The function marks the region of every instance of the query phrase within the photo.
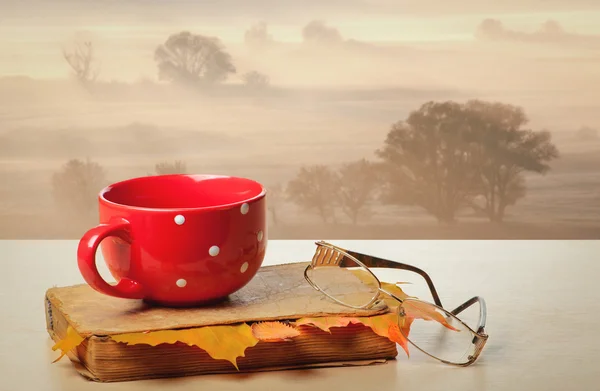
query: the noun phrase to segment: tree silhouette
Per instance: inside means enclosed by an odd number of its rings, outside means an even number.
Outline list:
[[[229,74],[236,72],[230,56],[223,48],[218,38],[194,34],[186,31],[169,36],[165,43],[156,48],[154,58],[158,66],[160,79],[182,84],[197,83],[211,84],[225,80]]]
[[[97,79],[99,72],[99,68],[94,65],[95,61],[93,47],[92,41],[76,42],[74,50],[70,52],[63,50],[63,56],[71,68],[78,81],[87,87]]]
[[[245,33],[244,36],[244,43],[254,49],[261,49],[266,46],[274,42],[272,36],[268,32],[268,27],[266,22],[260,22],[250,27]]]
[[[303,41],[307,43],[328,44],[339,44],[343,42],[343,39],[338,29],[334,27],[327,26],[325,22],[321,20],[313,20],[308,23],[303,27],[302,32]]]
[[[178,160],[172,163],[168,162],[160,162],[155,165],[155,172],[157,175],[176,174],[187,174],[187,167],[185,162]]]
[[[316,210],[325,223],[331,218],[335,220],[335,215],[334,208],[337,203],[337,191],[339,187],[338,179],[334,172],[328,167],[323,165],[313,165],[315,166],[302,167],[296,177],[288,183],[287,190],[288,199],[300,206],[310,210]]]
[[[57,172],[53,174],[51,182],[54,200],[61,212],[71,216],[80,217],[84,220],[96,212],[98,203],[97,202],[98,193],[108,184],[104,170],[99,164],[88,159],[85,162],[78,159],[71,159]]]
[[[600,140],[600,136],[598,130],[587,126],[584,126],[577,130],[575,134],[575,138],[579,141],[586,142],[592,141],[596,141]]]
[[[551,142],[551,134],[546,131],[534,131],[523,128],[527,121],[527,117],[521,108],[505,104],[472,100],[464,104],[452,102],[429,102],[409,114],[406,121],[394,124],[385,141],[384,147],[376,152],[383,160],[386,190],[384,199],[389,202],[419,205],[442,222],[453,222],[460,208],[468,206],[484,212],[491,221],[502,222],[507,207],[516,203],[526,192],[523,172],[545,173],[550,169],[549,162],[558,156],[558,149]],[[481,195],[485,201],[484,206],[479,206],[474,200]]]
[[[353,224],[356,224],[361,213],[367,212],[368,202],[372,200],[377,192],[378,178],[374,165],[365,159],[360,160],[348,163],[342,166],[339,172],[339,199],[343,212],[352,220]]]
[[[420,206],[435,217],[440,222],[454,222],[458,211],[471,203],[477,183],[478,172],[471,160],[469,146],[465,140],[470,131],[469,119],[461,105],[453,102],[428,102],[415,111],[411,112],[406,120],[395,123],[388,134],[383,147],[375,152],[383,161],[382,167],[385,180],[385,188],[382,199],[387,202]]]
[[[267,191],[267,206],[268,210],[271,214],[274,226],[280,223],[280,217],[278,213],[282,203],[283,203],[285,193],[283,185],[281,183],[277,183],[271,186],[268,186]]]
[[[483,210],[491,221],[500,222],[504,219],[506,207],[516,204],[517,200],[525,196],[525,182],[522,173],[526,171],[542,174],[546,173],[550,168],[548,163],[560,155],[555,145],[551,143],[551,134],[546,131],[534,131],[522,128],[527,124],[528,120],[524,112],[521,108],[507,104],[486,102],[478,100],[473,100],[465,103],[465,111],[472,121],[472,133],[470,139],[472,147],[471,152],[474,162],[479,169],[481,177],[481,192],[485,200]]]
[[[242,79],[245,85],[251,88],[256,89],[263,89],[269,86],[269,77],[266,75],[256,71],[251,71],[242,75]]]

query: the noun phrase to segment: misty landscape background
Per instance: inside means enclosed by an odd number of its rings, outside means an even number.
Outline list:
[[[467,0],[452,2],[452,8],[442,0],[273,2],[267,0],[175,1],[26,1],[0,3],[0,238],[78,238],[98,222],[96,194],[103,186],[127,178],[171,172],[237,175],[258,180],[269,188],[269,238],[317,239],[460,238],[600,239],[600,3],[591,0],[561,1],[508,0],[494,6]],[[463,203],[452,210],[451,216],[436,214],[421,201],[436,197],[414,170],[394,171],[384,156],[394,130],[408,129],[416,115],[440,110],[441,123],[450,117],[478,131],[475,112],[466,109],[475,101],[496,109],[487,118],[499,126],[513,122],[500,114],[504,109],[525,116],[519,129],[550,135],[547,145],[557,152],[536,170],[515,165],[515,197],[499,219],[484,212],[481,173],[468,163],[478,182],[460,192]],[[183,62],[192,49],[209,50],[212,57],[196,76],[172,67],[173,57]]]

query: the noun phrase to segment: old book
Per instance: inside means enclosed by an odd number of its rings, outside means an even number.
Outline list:
[[[384,303],[370,310],[357,310],[339,305],[312,288],[305,280],[303,274],[306,262],[262,267],[249,284],[222,302],[211,306],[185,309],[154,307],[142,301],[114,298],[96,292],[86,284],[48,289],[45,297],[47,330],[54,342],[65,338],[68,325],[85,339],[67,355],[79,373],[92,380],[104,382],[221,373],[274,370],[297,368],[371,364],[384,362],[397,356],[396,344],[363,324],[350,324],[345,327],[332,327],[329,333],[311,325],[300,326],[301,334],[285,341],[271,342],[261,341],[245,350],[244,356],[237,358],[238,370],[230,361],[212,358],[205,350],[179,342],[165,343],[154,346],[143,344],[128,345],[114,340],[118,335],[163,330],[171,330],[267,321],[294,321],[302,318],[337,317],[370,317],[385,314],[388,310]],[[361,292],[360,287],[344,286],[347,292]],[[360,284],[356,279],[343,283]]]

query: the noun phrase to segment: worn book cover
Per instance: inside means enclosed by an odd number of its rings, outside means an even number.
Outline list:
[[[67,356],[81,375],[95,381],[123,381],[140,379],[220,373],[273,370],[293,368],[372,364],[384,362],[397,356],[396,342],[387,337],[384,327],[376,328],[374,324],[384,324],[389,311],[384,302],[370,310],[358,310],[339,305],[311,287],[304,278],[303,272],[307,262],[262,267],[250,283],[223,302],[204,307],[184,308],[155,307],[142,301],[116,298],[98,293],[86,284],[48,289],[45,297],[47,330],[54,341],[68,347]],[[361,286],[345,286],[344,291],[362,294]],[[361,284],[357,279],[339,282],[346,284]],[[263,337],[265,332],[273,334],[273,339]],[[76,343],[72,348],[67,344],[74,339]]]

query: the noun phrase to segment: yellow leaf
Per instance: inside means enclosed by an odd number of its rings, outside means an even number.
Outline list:
[[[67,328],[66,336],[55,344],[52,348],[53,352],[60,348],[62,354],[56,359],[52,362],[54,363],[58,361],[70,351],[78,346],[83,342],[84,338],[77,333],[69,324]]]
[[[401,332],[398,322],[398,315],[395,313],[386,313],[386,314],[367,317],[334,317],[304,318],[300,319],[295,322],[295,326],[306,325],[312,325],[330,333],[330,327],[345,327],[349,324],[362,324],[372,329],[377,334],[399,344],[409,357],[408,342],[402,332],[408,334],[412,320],[405,322]]]
[[[136,333],[115,335],[110,337],[115,341],[130,344],[147,344],[153,346],[163,343],[167,343],[172,344],[179,341],[190,346],[196,346],[204,350],[214,359],[223,359],[230,362],[239,370],[237,363],[237,357],[245,357],[245,350],[249,347],[255,346],[259,340],[253,335],[251,327],[244,323],[237,325],[229,325],[207,326],[193,329],[173,330],[166,330],[144,333]]]
[[[356,277],[368,286],[373,287],[371,288],[377,289],[378,287],[376,280],[373,277],[369,272],[361,268],[362,269],[354,269],[350,270]]]
[[[393,294],[399,298],[401,299],[405,299],[409,297],[402,289],[395,284],[385,282],[381,282],[381,285],[383,289]]]
[[[401,299],[405,299],[409,296],[399,287],[397,285],[385,282],[381,282],[381,287],[386,291],[392,294]],[[398,307],[400,303],[395,299],[391,296],[384,293],[385,296],[384,301],[386,305],[392,309]]]
[[[386,314],[368,317],[360,317],[356,318],[359,322],[369,327],[377,334],[381,336],[389,338],[389,329],[390,325],[397,324],[398,315],[394,313],[388,313]]]
[[[361,269],[354,269],[350,271],[362,282],[373,289],[378,289],[378,285],[377,282],[370,273],[365,270]],[[404,299],[410,296],[405,294],[401,288],[396,285],[397,284],[406,284],[406,282],[399,282],[395,284],[384,282],[381,282],[381,288],[386,291],[392,294],[401,299]],[[389,295],[382,292],[385,296],[384,301],[388,307],[393,308],[397,307],[399,305],[398,301],[393,298]]]
[[[356,318],[346,317],[319,317],[315,318],[303,318],[299,319],[294,322],[296,326],[309,325],[320,328],[322,330],[331,333],[330,328],[333,327],[344,327],[351,323],[357,323]]]
[[[272,321],[268,322],[261,322],[255,323],[251,326],[253,334],[258,340],[267,342],[284,341],[288,341],[292,338],[301,334],[298,330],[284,323],[276,321]]]
[[[121,334],[111,336],[111,338],[117,342],[126,343],[129,345],[144,344],[152,346],[156,346],[162,344],[173,344],[179,341],[186,343],[180,339],[185,338],[191,329],[186,330],[162,330],[151,332],[144,332]]]

